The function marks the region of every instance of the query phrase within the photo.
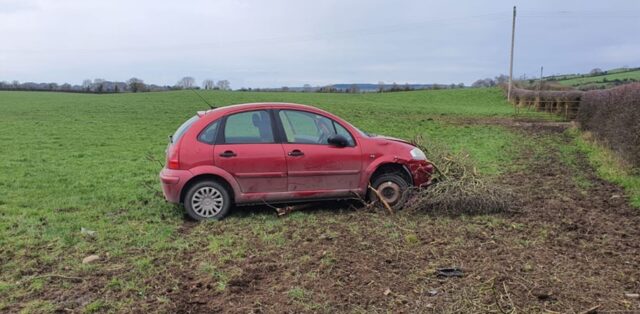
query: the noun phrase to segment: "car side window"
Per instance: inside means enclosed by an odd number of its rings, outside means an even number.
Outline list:
[[[342,126],[338,123],[334,121],[333,120],[333,124],[337,135],[338,134],[343,136],[347,139],[348,145],[349,146],[355,146],[355,141],[351,134]]]
[[[283,126],[287,142],[291,143],[310,144],[328,144],[328,138],[337,133],[345,136],[349,140],[352,147],[355,142],[347,130],[332,120],[324,116],[308,112],[293,110],[279,110],[279,116]],[[336,126],[341,127],[338,133]]]
[[[215,144],[215,143],[217,136],[219,123],[220,119],[210,124],[199,134],[198,139],[199,141],[210,144]]]
[[[224,130],[224,142],[228,144],[271,143],[275,143],[274,136],[272,128],[271,117],[266,110],[258,110],[256,111],[250,111],[229,115],[226,119]]]

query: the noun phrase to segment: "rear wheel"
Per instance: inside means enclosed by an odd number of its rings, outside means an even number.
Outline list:
[[[409,187],[409,183],[405,180],[401,174],[393,172],[394,173],[388,173],[382,174],[374,178],[371,183],[371,186],[378,192],[377,194],[372,191],[368,192],[370,201],[378,201],[378,193],[381,196],[383,200],[387,202],[392,209],[397,210],[403,207],[407,200],[407,194],[406,192]]]
[[[225,186],[215,181],[202,181],[190,187],[184,199],[184,206],[189,217],[195,220],[219,220],[225,217],[228,213],[231,206],[231,202],[229,194]]]

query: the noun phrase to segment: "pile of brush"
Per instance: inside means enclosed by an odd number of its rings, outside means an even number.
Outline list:
[[[516,200],[514,193],[508,188],[479,175],[477,170],[467,153],[461,152],[454,153],[443,144],[427,142],[422,138],[418,137],[414,140],[414,144],[423,150],[435,167],[433,178],[433,184],[427,188],[411,191],[410,200],[407,206],[409,210],[425,210],[431,212],[442,212],[452,214],[482,214],[508,211],[513,208]]]

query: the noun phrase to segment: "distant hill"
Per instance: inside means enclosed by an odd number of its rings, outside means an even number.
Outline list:
[[[377,91],[381,85],[375,84],[362,83],[350,84],[342,83],[340,84],[333,84],[334,87],[341,90],[346,90],[355,86],[361,91],[367,92],[368,91]],[[432,88],[434,84],[397,84],[396,86],[399,88],[403,88],[408,87],[412,89],[425,89]],[[392,84],[384,84],[384,89],[390,89],[395,86]]]
[[[377,92],[382,86],[386,91],[397,90],[409,90],[432,89],[435,87],[444,89],[452,86],[448,84],[385,84],[381,85],[369,83],[339,83],[337,84],[331,84],[326,86],[300,87],[286,87],[287,91],[299,92],[306,91],[317,91],[321,89],[330,87],[340,92],[343,92],[351,90],[355,87],[358,92]],[[453,85],[457,88],[463,87],[465,86]],[[277,90],[283,89],[281,88]]]

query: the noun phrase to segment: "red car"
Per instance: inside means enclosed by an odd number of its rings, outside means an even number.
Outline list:
[[[423,186],[429,183],[433,167],[420,149],[403,140],[367,134],[336,116],[325,111],[310,106],[284,103],[253,103],[225,107],[199,112],[179,127],[171,137],[166,156],[166,164],[160,173],[164,197],[171,203],[183,203],[189,216],[196,220],[224,218],[233,205],[266,204],[352,198],[354,194],[364,198],[376,196],[368,187],[373,186],[391,207],[400,208],[406,200],[405,190],[411,186]]]

